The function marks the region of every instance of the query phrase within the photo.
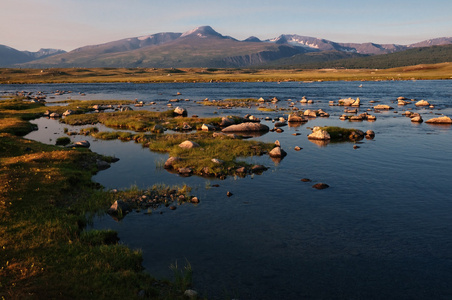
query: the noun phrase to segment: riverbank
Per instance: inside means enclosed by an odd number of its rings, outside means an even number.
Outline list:
[[[105,83],[122,82],[145,83],[184,82],[273,82],[296,81],[302,82],[307,81],[363,81],[400,80],[428,80],[451,79],[452,63],[439,63],[441,64],[420,65],[388,69],[320,69],[316,70],[296,69],[279,69],[275,70],[259,69],[230,69],[196,68],[165,69],[145,68],[63,68],[41,69],[0,69],[0,84],[26,84],[49,83]]]

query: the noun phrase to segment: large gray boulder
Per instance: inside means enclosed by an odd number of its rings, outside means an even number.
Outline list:
[[[250,122],[246,122],[246,123],[237,124],[229,126],[223,129],[222,128],[222,132],[267,132],[269,131],[269,127],[263,124],[259,123]]]

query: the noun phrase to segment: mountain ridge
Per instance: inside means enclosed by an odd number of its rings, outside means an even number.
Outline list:
[[[311,58],[316,60],[323,59],[330,60],[335,57],[347,58],[365,55],[379,55],[405,51],[409,49],[428,46],[452,44],[452,37],[436,38],[408,45],[367,43],[340,43],[324,39],[293,34],[284,34],[271,39],[261,40],[253,35],[242,41],[229,36],[225,36],[217,32],[210,26],[201,26],[182,33],[164,32],[122,39],[101,44],[83,46],[68,52],[44,48],[41,54],[32,54],[25,51],[19,51],[6,46],[0,47],[0,66],[29,67],[33,68],[56,67],[236,67],[261,66],[282,59],[290,60],[291,57],[300,59],[300,55],[307,54],[302,60]],[[320,55],[307,55],[310,53],[324,53]]]

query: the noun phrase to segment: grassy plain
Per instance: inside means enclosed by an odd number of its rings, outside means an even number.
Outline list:
[[[163,82],[246,82],[269,81],[273,82],[294,81],[337,81],[341,80],[356,81],[397,80],[415,80],[452,79],[452,62],[427,65],[420,65],[387,69],[318,69],[314,70],[302,69],[290,70],[268,69],[223,69],[201,68],[160,69],[150,68],[63,68],[41,69],[0,69],[0,84],[41,83],[87,83],[110,82],[129,82],[140,83]]]

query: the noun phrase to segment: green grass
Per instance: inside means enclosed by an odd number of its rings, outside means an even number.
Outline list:
[[[351,128],[345,128],[333,126],[328,126],[326,127],[319,127],[323,130],[327,131],[330,135],[332,141],[339,141],[354,140],[351,137],[352,134],[358,130]]]

